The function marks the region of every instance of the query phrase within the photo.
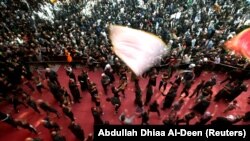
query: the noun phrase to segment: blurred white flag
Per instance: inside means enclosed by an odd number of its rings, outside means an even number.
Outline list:
[[[137,76],[141,75],[151,67],[158,63],[164,55],[166,55],[169,51],[170,50],[160,38],[150,33],[126,27],[114,25],[110,25],[110,37],[113,47],[113,49],[117,56],[124,61],[127,65]]]

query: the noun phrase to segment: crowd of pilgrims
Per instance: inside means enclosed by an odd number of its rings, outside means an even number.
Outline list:
[[[26,0],[20,1],[3,0],[0,5],[1,11],[0,32],[0,59],[1,63],[0,74],[0,99],[13,105],[14,112],[18,113],[21,106],[32,108],[36,112],[44,117],[42,124],[51,132],[52,141],[66,141],[65,135],[60,134],[61,126],[50,118],[50,113],[55,114],[59,119],[63,114],[70,119],[69,129],[77,139],[89,141],[93,138],[91,134],[85,136],[82,126],[75,122],[75,116],[71,109],[72,104],[81,103],[82,93],[87,91],[91,96],[91,101],[95,103],[95,107],[90,107],[94,120],[94,124],[110,124],[108,119],[102,119],[103,111],[100,100],[101,96],[97,88],[102,86],[104,95],[110,95],[105,99],[114,106],[114,110],[122,124],[133,124],[134,116],[128,117],[127,112],[120,109],[122,99],[127,97],[126,90],[128,83],[133,83],[135,96],[134,104],[142,125],[149,124],[150,112],[156,112],[160,118],[165,109],[170,109],[168,116],[164,119],[160,119],[164,125],[178,125],[182,123],[189,125],[192,119],[199,118],[195,125],[204,125],[208,123],[218,125],[225,125],[234,124],[241,121],[246,122],[250,120],[250,112],[240,115],[214,116],[218,107],[215,103],[215,111],[206,111],[212,101],[229,104],[223,113],[227,113],[240,107],[236,98],[242,93],[248,91],[248,86],[245,81],[250,77],[250,65],[246,59],[226,51],[223,47],[223,43],[247,27],[244,23],[249,15],[246,1],[228,0],[195,0],[187,2],[183,0],[146,0],[140,2],[131,0],[109,1],[104,0],[93,4],[92,16],[83,16],[80,7],[86,5],[87,1],[76,1],[72,4],[64,5],[67,10],[59,11],[54,11],[55,17],[53,22],[42,19],[32,12],[38,10],[39,5],[37,1],[30,1]],[[165,41],[171,50],[169,56],[162,58],[161,64],[157,64],[141,76],[136,76],[129,69],[112,51],[107,28],[109,24],[117,24],[147,31],[156,34]],[[57,72],[53,70],[44,62],[53,60],[54,56],[63,55],[65,50],[69,51],[74,59],[80,56],[82,60],[80,65],[88,68],[87,72],[84,68],[79,76],[74,75],[75,64],[71,63],[64,68],[69,79],[68,85],[70,92],[58,82]],[[11,114],[0,111],[0,120],[16,128],[22,128],[40,136],[35,127],[25,120],[15,119]],[[33,92],[42,93],[49,90],[61,108],[61,112],[42,99],[36,99],[27,91],[23,89],[24,84]],[[193,84],[203,71],[209,71],[226,74],[227,78],[219,83],[215,75],[208,80],[202,80],[195,86]],[[42,62],[46,68],[45,74],[32,71],[30,61]],[[103,71],[100,77],[101,85],[99,86],[89,78],[88,72],[98,70]],[[189,112],[180,117],[181,108],[185,103],[187,98],[195,101]],[[160,91],[164,99],[163,104],[151,100],[156,91]],[[142,99],[143,92],[139,82],[141,78],[148,79],[146,88],[145,99]],[[214,93],[213,86],[223,84],[224,86],[218,93]],[[38,138],[26,138],[27,141],[42,140]],[[172,86],[166,93],[165,89],[168,85]],[[177,89],[182,89],[181,93],[177,93]],[[160,77],[160,82],[155,81]],[[119,85],[113,85],[119,81]],[[145,3],[140,7],[141,2]],[[189,90],[194,87],[194,91]]]

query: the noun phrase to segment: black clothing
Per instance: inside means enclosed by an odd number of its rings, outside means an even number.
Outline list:
[[[51,112],[52,113],[56,114],[59,119],[59,115],[57,111],[57,110],[51,107],[47,104],[45,102],[41,102],[40,104],[39,102],[39,107],[43,110],[48,114]]]
[[[58,77],[57,73],[55,71],[51,70],[50,72],[46,72],[45,75],[45,77],[49,79],[52,83],[56,83],[59,87],[60,85],[60,84],[57,77]]]
[[[74,102],[80,103],[80,97],[81,99],[80,94],[80,92],[76,83],[74,82],[69,82],[68,86],[69,84],[69,87],[71,94],[73,97]]]
[[[153,93],[153,89],[151,85],[148,85],[146,95],[145,105],[149,105],[148,104],[150,101],[152,97]]]
[[[81,141],[83,141],[85,138],[84,134],[84,130],[79,126],[81,125],[73,124],[71,123],[68,127],[70,130],[75,136],[75,137]]]
[[[68,117],[69,117],[71,121],[75,121],[73,112],[67,107],[63,107],[62,109],[64,114]]]

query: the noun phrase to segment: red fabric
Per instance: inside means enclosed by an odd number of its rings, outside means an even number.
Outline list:
[[[250,28],[246,29],[231,39],[225,43],[226,48],[230,50],[235,51],[236,54],[241,55],[248,59],[250,59]]]

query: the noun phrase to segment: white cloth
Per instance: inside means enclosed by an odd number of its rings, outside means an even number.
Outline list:
[[[141,75],[151,67],[159,62],[161,58],[162,57],[168,53],[169,53],[169,48],[167,48],[166,44],[158,37],[152,34],[143,31],[130,28],[121,26],[114,25],[110,25],[110,38],[112,42],[114,52],[115,52],[118,57],[126,63],[137,76]]]

